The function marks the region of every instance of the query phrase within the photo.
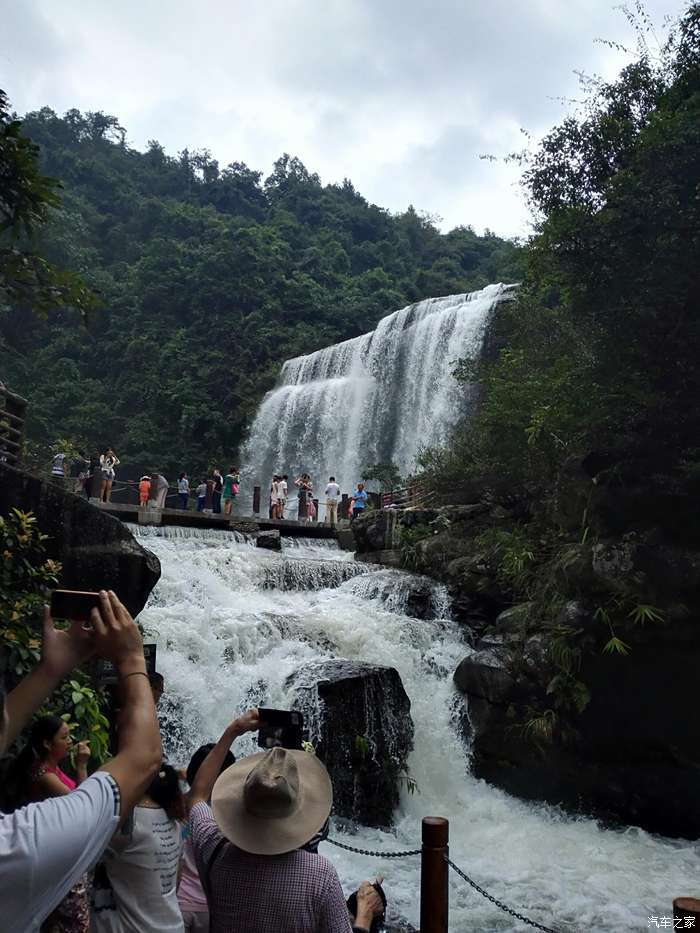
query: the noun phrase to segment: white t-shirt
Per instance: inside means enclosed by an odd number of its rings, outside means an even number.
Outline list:
[[[0,816],[0,887],[2,907],[2,929],[19,933],[33,933],[100,856],[116,829],[119,821],[120,799],[118,786],[110,774],[97,771],[69,794],[30,804],[12,813]]]
[[[138,806],[133,810],[133,826],[128,834],[116,836],[105,852],[103,860],[110,888],[106,889],[98,887],[97,876],[93,890],[91,933],[184,933],[184,926],[176,891],[178,865],[182,849],[182,829],[178,822],[170,819],[162,808]]]
[[[288,485],[285,480],[281,480],[278,484],[278,498],[286,500],[288,493]]]
[[[279,488],[279,484],[277,481],[273,481],[271,485],[271,500],[275,501],[280,497]]]
[[[338,484],[334,482],[329,483],[325,490],[325,494],[328,499],[336,500],[340,495],[340,488]]]
[[[54,456],[52,466],[52,475],[65,476],[65,466],[66,454],[60,453]]]

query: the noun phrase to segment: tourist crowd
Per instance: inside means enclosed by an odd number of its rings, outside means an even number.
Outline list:
[[[45,609],[41,663],[9,693],[1,689],[0,752],[7,750],[28,726],[24,746],[12,764],[18,801],[0,816],[0,889],[2,893],[2,929],[48,933],[267,933],[341,933],[376,930],[387,904],[380,882],[364,882],[346,903],[335,866],[316,850],[327,834],[333,790],[327,769],[314,754],[278,747],[236,760],[230,749],[236,738],[261,726],[257,708],[235,718],[215,744],[199,747],[182,773],[163,759],[155,706],[163,689],[162,678],[147,673],[140,631],[114,592],[101,592],[88,620],[76,620],[66,629],[58,629]],[[110,661],[117,672],[119,705],[115,726],[116,755],[88,776],[89,747],[81,742],[75,750],[74,778],[61,770],[71,751],[70,729],[62,718],[51,715],[34,716],[61,681],[93,655]]]
[[[297,491],[297,517],[299,521],[317,520],[317,501],[314,497],[312,480],[309,473],[305,472],[293,481]],[[274,473],[270,488],[269,513],[271,519],[284,519],[288,496],[288,475]],[[325,522],[333,527],[337,524],[342,497],[340,487],[332,475],[325,488]],[[358,483],[354,493],[348,500],[348,518],[357,517],[366,507],[368,496],[363,483]]]
[[[186,471],[179,474],[176,493],[169,495],[170,483],[163,474],[155,472],[141,477],[138,483],[139,506],[144,507],[165,508],[168,498],[176,498],[179,509],[188,510],[193,493],[198,513],[208,510],[215,514],[231,515],[235,501],[239,495],[241,481],[239,469],[233,465],[224,476],[217,466],[193,487]],[[97,490],[102,501],[109,502],[115,477],[115,470],[120,462],[113,449],[109,448],[102,454],[79,462],[81,469],[75,481],[75,491],[84,493],[88,497],[97,497]],[[340,518],[356,518],[367,507],[368,496],[363,483],[358,483],[352,496],[348,498],[347,515],[340,515],[341,491],[335,477],[331,476],[325,488],[325,523],[335,526]],[[313,521],[317,519],[317,500],[314,496],[313,483],[309,472],[303,472],[292,482],[297,490],[297,509],[295,517],[301,521]],[[275,473],[272,478],[269,495],[269,519],[284,519],[289,497],[289,478],[287,474]],[[51,475],[65,479],[70,474],[70,462],[65,453],[57,453],[52,460]]]

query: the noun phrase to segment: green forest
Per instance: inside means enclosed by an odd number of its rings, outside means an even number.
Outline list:
[[[146,470],[200,470],[235,459],[247,424],[286,359],[371,330],[383,315],[425,297],[472,290],[497,280],[517,280],[521,271],[521,249],[494,235],[477,236],[467,225],[442,235],[432,219],[411,208],[398,216],[367,202],[349,181],[326,186],[296,158],[283,154],[268,177],[235,160],[223,168],[207,151],[186,150],[172,157],[154,140],[143,153],[127,145],[127,132],[112,115],[71,111],[61,116],[47,108],[22,116],[20,133],[38,147],[39,171],[61,184],[51,189],[54,201],[31,246],[56,269],[79,275],[61,302],[39,301],[32,289],[15,288],[0,305],[1,378],[30,401],[29,439],[41,445],[39,455],[60,438],[86,453],[112,445],[125,465],[131,462]]]

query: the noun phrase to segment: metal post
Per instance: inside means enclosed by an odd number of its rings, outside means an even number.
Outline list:
[[[313,501],[315,509],[315,516],[314,521],[318,523],[318,521],[319,499],[315,498],[311,501]]]
[[[341,499],[339,519],[348,519],[349,498],[349,494],[342,494]]]
[[[689,897],[680,897],[673,900],[673,920],[682,922],[687,919],[693,919],[695,927],[700,929],[700,899]]]
[[[421,891],[420,918],[420,933],[448,933],[449,898],[448,879],[449,867],[446,860],[449,852],[449,820],[439,817],[424,817],[422,822]]]
[[[258,484],[253,489],[253,514],[259,515],[260,511],[261,492],[261,488]]]

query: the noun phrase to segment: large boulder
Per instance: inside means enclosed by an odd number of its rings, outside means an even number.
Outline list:
[[[139,613],[160,576],[160,564],[156,556],[138,544],[128,529],[118,520],[91,504],[84,498],[67,491],[62,484],[0,464],[0,514],[7,514],[13,507],[34,514],[42,532],[49,536],[46,545],[47,556],[62,563],[60,583],[63,588],[87,590],[113,589],[134,616]]]
[[[695,679],[700,660],[700,645],[695,618],[679,616],[663,625],[648,625],[633,631],[629,656],[621,657],[594,651],[585,652],[579,677],[590,690],[590,702],[565,736],[555,720],[538,717],[537,711],[553,704],[546,687],[554,673],[546,656],[546,634],[526,635],[504,632],[464,659],[455,672],[455,684],[465,696],[465,709],[461,721],[470,741],[474,774],[526,799],[544,800],[664,834],[696,838],[700,833],[700,799],[696,791],[700,768],[700,723],[695,715]],[[598,623],[574,601],[563,608],[557,625],[585,629]],[[606,573],[615,570],[607,560]]]
[[[288,683],[296,695],[299,708],[304,712],[311,740],[331,775],[334,791],[334,812],[339,816],[367,825],[386,827],[390,825],[399,799],[401,776],[406,774],[407,758],[413,746],[413,724],[410,713],[410,702],[397,671],[393,668],[339,659],[309,664],[290,677]]]

